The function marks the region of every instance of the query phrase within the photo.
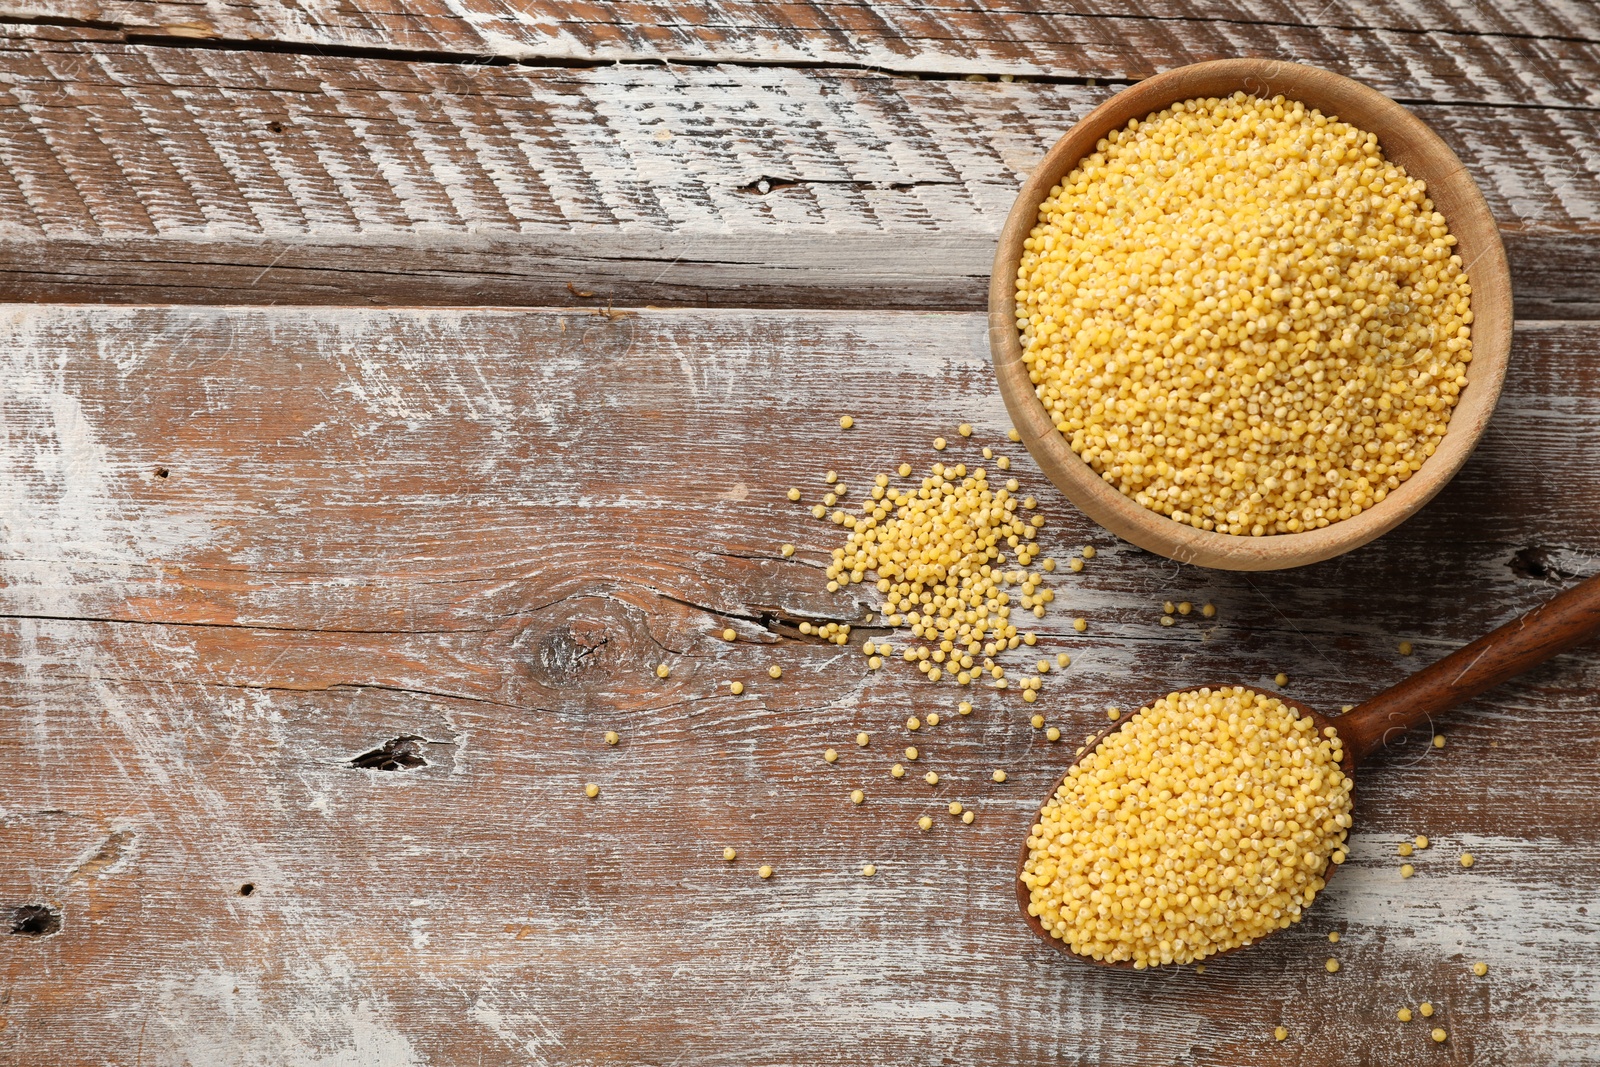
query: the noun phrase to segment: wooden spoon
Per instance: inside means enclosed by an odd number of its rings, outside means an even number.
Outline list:
[[[1382,748],[1393,737],[1580,644],[1600,629],[1600,575],[1596,575],[1555,597],[1547,603],[1427,667],[1342,715],[1330,718],[1301,703],[1279,696],[1280,700],[1312,719],[1319,733],[1329,726],[1335,729],[1344,746],[1343,771],[1353,778],[1356,765]],[[1035,916],[1029,915],[1030,889],[1019,879],[1031,851],[1024,840],[1017,868],[1017,897],[1024,921],[1035,934],[1063,952],[1088,962],[1131,968],[1133,963],[1099,961],[1073,952],[1064,941],[1051,936]],[[1072,765],[1089,756],[1105,738],[1128,724],[1128,719],[1109,727],[1087,743]],[[1330,880],[1336,867],[1330,863],[1323,877]],[[1054,788],[1040,808],[1040,815],[1055,793]]]

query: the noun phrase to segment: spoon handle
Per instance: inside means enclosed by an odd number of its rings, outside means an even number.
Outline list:
[[[1383,746],[1387,737],[1398,734],[1528,670],[1546,660],[1582,643],[1600,629],[1600,575],[1596,575],[1559,594],[1554,599],[1418,672],[1334,720],[1341,737],[1356,763]]]

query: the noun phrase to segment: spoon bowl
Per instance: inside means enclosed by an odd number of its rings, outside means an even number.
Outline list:
[[[1311,720],[1319,734],[1331,727],[1343,744],[1342,770],[1353,782],[1357,765],[1383,748],[1391,738],[1580,644],[1600,630],[1600,574],[1565,591],[1547,603],[1427,667],[1340,716],[1325,716],[1304,703],[1273,693],[1274,698]],[[1074,952],[1063,939],[1055,938],[1029,910],[1030,890],[1020,879],[1032,849],[1023,840],[1014,882],[1022,919],[1035,934],[1059,950],[1082,961],[1135,970],[1133,962],[1097,960]],[[1093,753],[1104,740],[1131,723],[1131,716],[1090,737],[1040,806],[1036,823],[1073,767]],[[1329,863],[1323,873],[1324,889],[1338,865]],[[1238,951],[1249,944],[1212,954],[1208,959]]]

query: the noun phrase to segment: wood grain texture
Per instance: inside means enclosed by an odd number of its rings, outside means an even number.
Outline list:
[[[68,29],[15,28],[0,40],[0,297],[16,300],[481,304],[576,303],[982,307],[995,238],[1023,177],[1071,123],[1110,94],[1104,86],[906,80],[873,73],[730,67],[526,68],[185,49],[59,39]],[[1600,316],[1600,112],[1586,108],[1427,106],[1415,109],[1464,160],[1504,231],[1523,317]],[[1333,64],[1363,77],[1359,63]]]
[[[1448,724],[1445,750],[1414,734],[1362,771],[1353,860],[1304,926],[1206,970],[1123,975],[1073,966],[1033,940],[1014,914],[1008,875],[1019,833],[1069,753],[1028,727],[1023,703],[994,693],[916,739],[941,786],[886,776],[909,710],[951,712],[956,693],[798,634],[798,619],[859,619],[864,597],[827,594],[821,568],[837,530],[782,498],[791,483],[815,496],[828,466],[854,486],[902,459],[931,463],[930,437],[963,418],[1003,451],[1006,420],[989,376],[982,314],[899,313],[129,308],[7,308],[0,336],[0,528],[0,843],[0,904],[24,932],[0,937],[0,1061],[30,1063],[1031,1063],[1323,1064],[1330,1046],[1353,1062],[1555,1064],[1594,1062],[1600,842],[1591,800],[1600,788],[1600,651],[1587,645],[1472,703]],[[1594,571],[1600,477],[1584,450],[1600,422],[1594,324],[1524,323],[1499,413],[1463,474],[1413,521],[1349,556],[1288,574],[1203,573],[1103,539],[1017,454],[1016,472],[1051,519],[1040,536],[1056,556],[1094,539],[1101,550],[1082,575],[1060,574],[1040,645],[1075,655],[1039,705],[1073,737],[1104,721],[1104,710],[1196,678],[1292,676],[1288,692],[1329,710],[1360,699],[1549,596],[1563,576]],[[1452,1036],[1442,1050],[1392,1014],[1428,998]],[[364,771],[350,761],[404,737],[425,765]],[[1156,625],[1166,598],[1217,603],[1218,618]],[[1402,883],[1393,844],[1420,831],[1436,842]],[[1327,929],[1342,930],[1340,975],[1323,971]],[[971,828],[941,815],[951,798],[976,806]],[[859,423],[848,435],[836,429],[842,396]]]
[[[1033,0],[1001,6],[969,0],[911,4],[887,0],[763,3],[752,0],[608,0],[560,6],[498,0],[344,0],[323,4],[197,0],[3,0],[0,17],[91,20],[113,32],[183,39],[436,53],[504,60],[582,62],[678,61],[862,66],[907,73],[1141,78],[1175,65],[1232,56],[1292,58],[1321,65],[1332,59],[1360,57],[1366,76],[1407,93],[1464,93],[1530,101],[1540,90],[1530,82],[1549,78],[1568,62],[1593,63],[1593,46],[1600,43],[1600,12],[1581,0],[1327,0],[1310,5],[1281,0],[1144,0],[1135,7],[1106,0],[1077,3],[1069,11]],[[1561,90],[1593,103],[1594,84],[1559,79]]]

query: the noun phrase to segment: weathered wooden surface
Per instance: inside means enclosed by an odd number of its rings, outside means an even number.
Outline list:
[[[1081,737],[1117,706],[1183,683],[1290,675],[1289,693],[1331,710],[1356,701],[1596,569],[1600,392],[1600,293],[1600,8],[1577,0],[1258,0],[1087,0],[1077,4],[640,2],[540,5],[489,0],[0,0],[0,299],[190,305],[0,309],[0,961],[0,1064],[679,1064],[1600,1064],[1599,644],[1583,647],[1461,711],[1438,751],[1419,732],[1361,775],[1354,857],[1302,928],[1207,969],[1143,975],[1089,971],[1036,944],[1010,910],[1016,840],[1068,754],[1028,726],[1026,706]],[[983,334],[981,307],[997,231],[1022,176],[1069,124],[1121,85],[1173,65],[1227,55],[1262,55],[1327,65],[1401,99],[1442,134],[1484,189],[1512,256],[1520,324],[1509,386],[1482,447],[1452,486],[1412,522],[1355,554],[1289,575],[1203,573],[1115,544],[1073,511],[1004,437]],[[1075,656],[1034,707],[996,694],[914,738],[924,755],[905,782],[889,778],[909,711],[951,713],[957,691],[799,635],[799,620],[860,619],[864,598],[827,594],[821,568],[838,532],[782,498],[832,466],[853,486],[903,460],[931,464],[930,438],[964,418],[1009,455],[1051,519],[1041,537],[1057,556],[1093,540],[1101,553],[1081,576],[1058,572],[1041,646]],[[1393,1013],[1426,998],[1441,1006],[1445,1047]],[[1216,602],[1219,618],[1157,625],[1163,599]],[[1394,844],[1421,831],[1436,841],[1403,883]],[[951,798],[977,808],[970,828],[943,814]],[[492,303],[525,310],[374,308]],[[791,310],[654,311],[648,304]]]
[[[1105,708],[1185,682],[1291,674],[1290,693],[1334,709],[1547,597],[1560,575],[1593,571],[1600,474],[1585,458],[1600,417],[1594,324],[1525,322],[1501,410],[1464,474],[1416,520],[1347,558],[1288,574],[1236,575],[1174,566],[1096,535],[1014,450],[988,374],[982,315],[899,312],[642,312],[66,307],[7,310],[0,334],[4,552],[0,552],[0,905],[55,908],[59,933],[0,937],[0,1061],[22,1064],[801,1063],[1329,1063],[1592,1064],[1600,1028],[1593,950],[1600,939],[1600,735],[1594,716],[1600,654],[1593,646],[1562,657],[1460,713],[1441,752],[1418,735],[1362,773],[1353,859],[1303,927],[1206,969],[1135,975],[1076,966],[1037,944],[1010,912],[1015,842],[1066,754],[1029,727],[1021,701],[993,694],[915,739],[942,784],[888,778],[908,710],[951,712],[957,691],[798,635],[796,620],[857,617],[859,598],[826,593],[820,566],[839,531],[782,498],[791,483],[815,495],[826,467],[854,486],[903,459],[922,465],[996,443],[1051,518],[1041,537],[1057,556],[1091,539],[1101,550],[1082,575],[1059,574],[1041,645],[1076,657],[1039,705],[1073,737],[1094,728]],[[426,763],[389,771],[351,768],[351,760],[402,738]],[[1393,1011],[1429,998],[1452,1038],[1440,1049]],[[1156,625],[1166,598],[1216,602],[1218,619]],[[1421,831],[1436,842],[1402,883],[1394,843]],[[927,441],[962,418],[978,435],[937,458]],[[951,798],[977,808],[971,828],[941,814]],[[11,913],[25,930],[44,927],[47,913]]]
[[[738,65],[511,66],[338,56],[184,47],[176,36],[131,45],[111,30],[13,24],[0,38],[0,297],[22,300],[376,304],[593,304],[981,308],[996,235],[1022,177],[1070,124],[1114,90],[1102,85],[915,80],[869,71]],[[1391,54],[1344,41],[1341,51],[1248,49],[1320,62],[1407,100],[1465,160],[1503,229],[1525,318],[1600,316],[1600,76],[1600,42],[1467,36],[1476,48],[1500,49],[1510,67],[1402,52],[1381,70],[1373,57]],[[1228,53],[1225,41],[1166,57],[1124,26],[1128,62],[1112,74],[1128,79],[1173,62]],[[1081,22],[1159,27],[1158,42],[1202,24],[1093,18]],[[1434,50],[1438,37],[1403,33],[1407,48]],[[1081,58],[1080,46],[1062,40],[1052,63]]]
[[[486,0],[347,0],[321,4],[187,0],[3,0],[0,15],[54,21],[76,19],[129,36],[238,44],[248,42],[424,53],[492,60],[755,62],[769,64],[827,64],[940,75],[977,73],[1064,77],[1143,77],[1172,66],[1228,55],[1293,55],[1305,61],[1361,59],[1364,78],[1525,99],[1524,76],[1545,76],[1568,60],[1591,63],[1600,37],[1600,12],[1581,0],[1326,0],[1310,6],[1282,0],[1145,0],[1137,8],[1107,0],[1063,6],[1024,1],[1001,8],[965,0],[910,5],[876,0],[773,4],[747,0],[609,0],[559,7]],[[1580,96],[1595,92],[1593,82],[1565,87]]]

